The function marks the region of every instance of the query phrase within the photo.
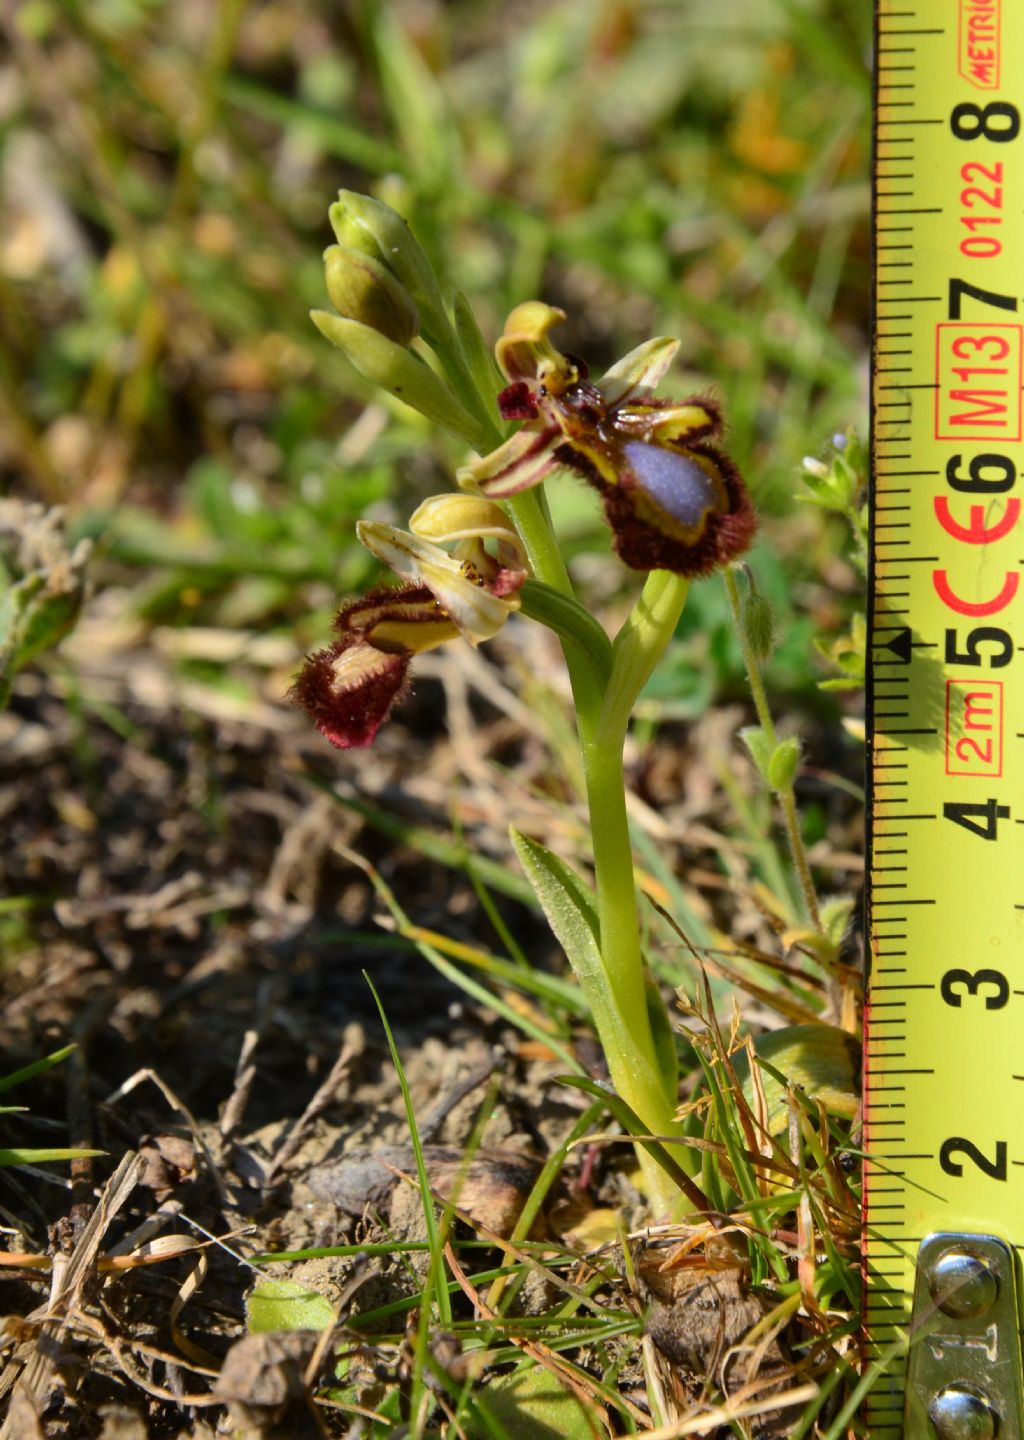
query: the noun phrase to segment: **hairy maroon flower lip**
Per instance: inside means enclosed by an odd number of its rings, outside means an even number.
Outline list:
[[[586,453],[566,442],[554,450],[556,460],[588,481],[600,494],[612,533],[614,547],[622,562],[639,570],[666,569],[690,578],[703,578],[746,551],[752,542],[758,522],[751,501],[734,463],[713,445],[699,441],[684,448],[664,446],[665,452],[683,459],[702,457],[715,468],[725,503],[704,505],[692,526],[685,526],[646,489],[625,455],[621,461],[616,482],[609,482],[597,464]]]

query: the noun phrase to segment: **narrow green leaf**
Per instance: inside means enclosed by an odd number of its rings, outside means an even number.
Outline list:
[[[493,409],[497,417],[496,397],[505,384],[492,353],[482,334],[474,312],[466,295],[461,291],[454,294],[453,305],[454,329],[462,359],[481,396],[493,397]]]
[[[107,1152],[84,1148],[1,1148],[0,1153],[0,1167],[55,1161],[62,1161],[101,1156]]]
[[[431,1257],[431,1281],[423,1296],[424,1307],[429,1308],[429,1290],[433,1290],[436,1297],[438,1312],[442,1325],[451,1326],[452,1313],[444,1265],[441,1239],[434,1208],[434,1203],[411,1095],[399,1052],[379,994],[368,973],[364,969],[363,977],[369,987],[380,1016],[402,1093],[410,1139],[414,1154]]]
[[[219,79],[220,91],[229,104],[258,117],[305,134],[327,154],[349,162],[371,173],[385,174],[402,169],[402,158],[394,147],[373,137],[366,129],[343,123],[334,116],[287,97],[257,82],[230,72]]]
[[[77,1047],[73,1044],[69,1044],[41,1059],[31,1063],[6,1076],[0,1077],[0,1093],[46,1072],[64,1060]]]
[[[377,831],[408,845],[430,859],[455,870],[466,870],[470,864],[478,877],[494,890],[527,905],[534,903],[533,891],[520,875],[505,865],[487,856],[469,856],[464,846],[454,843],[447,837],[392,814],[354,795],[340,794],[332,783],[307,771],[303,777],[313,787],[328,795],[335,803],[360,815]]]
[[[665,1078],[666,1086],[675,1092],[678,1086],[679,1060],[675,1036],[670,1017],[660,990],[653,976],[645,968],[644,987],[649,1022],[659,1071]]]
[[[445,93],[424,57],[410,39],[393,5],[381,0],[367,0],[363,8],[366,18],[366,38],[372,45],[382,91],[400,141],[401,149],[413,177],[425,192],[432,195],[443,194],[455,171],[457,147],[457,133],[450,116]]]
[[[584,993],[599,1033],[613,1033],[610,1027],[616,1024],[609,1002],[600,949],[598,916],[594,897],[582,880],[568,864],[542,844],[511,827],[510,836],[524,870],[556,938],[563,948]]]
[[[635,1141],[640,1139],[646,1150],[686,1196],[695,1210],[707,1214],[714,1214],[715,1210],[702,1190],[684,1171],[672,1157],[663,1143],[650,1137],[651,1133],[631,1108],[620,1096],[589,1078],[576,1076],[559,1076],[559,1082],[581,1090],[597,1099],[601,1099],[609,1111]]]

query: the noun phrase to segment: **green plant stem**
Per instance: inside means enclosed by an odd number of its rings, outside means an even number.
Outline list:
[[[602,962],[610,1001],[598,1030],[613,1084],[654,1136],[682,1136],[682,1129],[675,1116],[678,1100],[676,1069],[666,1067],[653,1033],[649,1006],[662,1005],[656,991],[645,983],[634,869],[626,806],[622,750],[633,704],[672,637],[686,598],[689,582],[667,572],[652,572],[613,646],[611,677],[601,686],[601,667],[579,638],[560,632],[576,711],[592,835]],[[506,503],[525,546],[534,577],[574,601],[572,584],[548,514],[542,488],[524,491]],[[684,1209],[684,1197],[642,1144],[636,1150],[654,1215],[675,1217]],[[663,1011],[658,1029],[670,1036],[669,1018]],[[485,413],[494,397],[480,396]]]
[[[666,572],[653,572],[613,648],[613,667],[596,728],[582,747],[592,834],[602,962],[613,1005],[615,1033],[600,1035],[615,1087],[648,1128],[658,1136],[680,1136],[683,1130],[675,1117],[677,1094],[675,1070],[666,1074],[659,1062],[648,1007],[655,1000],[645,981],[635,877],[627,814],[623,754],[626,730],[635,700],[674,632],[687,595],[687,581]],[[641,1146],[638,1155],[655,1213],[679,1214],[683,1197]]]
[[[567,597],[575,599],[573,588],[562,554],[548,519],[541,495],[537,490],[528,490],[508,501],[508,508],[525,546],[532,571],[536,578]],[[601,702],[601,689],[596,677],[592,660],[579,642],[563,634],[560,638],[568,670],[582,744],[595,725]]]
[[[621,751],[584,747],[584,760],[591,825],[600,931],[600,951],[610,1002],[599,1035],[615,1088],[655,1135],[665,1137],[682,1134],[675,1116],[677,1101],[674,1076],[664,1076],[659,1067],[647,1004],[634,873],[628,827]],[[683,1197],[642,1146],[636,1149],[653,1211],[659,1217],[678,1215]]]
[[[743,655],[751,693],[760,725],[772,749],[778,743],[759,662],[742,620],[740,597],[734,567],[723,570],[723,577]],[[791,857],[798,879],[807,915],[816,931],[824,933],[818,905],[817,895],[800,828],[795,796],[792,783],[775,789],[783,819]]]

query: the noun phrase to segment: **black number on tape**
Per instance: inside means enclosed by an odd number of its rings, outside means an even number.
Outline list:
[[[944,1141],[940,1150],[940,1164],[944,1172],[955,1177],[963,1177],[963,1165],[953,1157],[960,1154],[977,1166],[983,1173],[994,1179],[1005,1181],[1007,1177],[1007,1145],[1005,1141],[997,1141],[995,1147],[995,1160],[990,1159],[971,1141],[964,1137],[953,1136]]]
[[[949,1005],[957,1008],[961,1006],[963,997],[955,987],[963,987],[968,995],[977,995],[979,986],[995,986],[996,993],[984,996],[985,1009],[994,1010],[1004,1007],[1009,999],[1010,987],[1006,976],[994,969],[981,969],[975,972],[959,968],[945,971],[940,986],[942,998]]]

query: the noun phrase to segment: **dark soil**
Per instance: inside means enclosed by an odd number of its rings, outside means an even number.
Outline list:
[[[3,1074],[74,1040],[78,1048],[66,1063],[12,1095],[28,1112],[8,1117],[9,1144],[93,1146],[102,1156],[65,1165],[0,1169],[0,1201],[8,1251],[54,1259],[55,1272],[13,1265],[1,1285],[10,1345],[0,1385],[10,1410],[3,1436],[86,1440],[213,1435],[219,1417],[248,1415],[260,1434],[347,1433],[339,1413],[307,1408],[308,1348],[273,1354],[249,1340],[219,1381],[213,1377],[245,1330],[245,1301],[256,1277],[246,1255],[416,1232],[420,1201],[393,1173],[413,1169],[399,1086],[364,969],[373,977],[403,1058],[437,1189],[474,1133],[481,1147],[465,1209],[490,1230],[507,1234],[538,1165],[578,1118],[583,1097],[553,1083],[564,1064],[438,974],[394,928],[364,866],[374,866],[415,924],[489,951],[501,947],[466,875],[381,827],[412,824],[448,838],[454,818],[475,851],[501,863],[515,891],[506,824],[558,826],[570,851],[581,834],[498,670],[457,651],[427,667],[412,701],[371,753],[337,756],[280,701],[288,658],[269,676],[247,672],[251,700],[189,682],[165,646],[119,633],[114,612],[85,621],[61,665],[20,678],[11,710],[0,716],[0,810],[5,828],[1,892],[19,903],[0,912],[5,1010]],[[709,915],[721,901],[708,825],[714,792],[686,746],[656,755],[635,778],[655,802],[673,786],[693,828],[691,869],[706,865]],[[323,1259],[273,1267],[354,1314],[415,1289],[409,1266]],[[159,1245],[229,1236],[206,1251],[201,1276],[195,1250],[111,1274],[97,1266],[143,1224]],[[560,964],[548,931],[533,908],[492,890],[495,905],[535,965]],[[627,1183],[600,1160],[580,1194],[576,1154],[552,1203],[631,1202]],[[144,1158],[117,1211],[97,1222],[97,1202],[116,1167],[134,1153]],[[730,898],[732,920],[753,939],[771,939],[758,907]],[[84,1244],[92,1261],[68,1291],[53,1277]],[[520,665],[512,636],[503,663]]]

